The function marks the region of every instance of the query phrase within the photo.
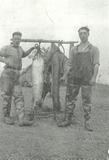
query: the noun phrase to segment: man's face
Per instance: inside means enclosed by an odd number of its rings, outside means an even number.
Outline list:
[[[79,31],[79,35],[81,42],[85,42],[88,41],[89,33],[89,32],[84,29],[82,29]]]
[[[20,45],[21,40],[21,36],[19,35],[14,35],[12,41],[13,39],[13,44],[16,48],[17,47]]]

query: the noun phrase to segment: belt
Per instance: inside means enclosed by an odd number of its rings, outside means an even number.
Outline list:
[[[19,68],[17,68],[5,65],[7,66],[3,67],[6,69],[10,69],[18,71],[22,70]]]

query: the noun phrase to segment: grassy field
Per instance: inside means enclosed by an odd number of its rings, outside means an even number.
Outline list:
[[[97,85],[93,90],[93,98],[92,119],[92,123],[94,130],[93,132],[88,132],[84,130],[83,125],[83,109],[82,109],[80,96],[79,94],[77,105],[75,110],[76,124],[66,128],[58,128],[55,122],[52,117],[48,118],[43,118],[37,119],[34,125],[30,127],[20,127],[16,124],[13,126],[9,126],[5,124],[0,119],[0,160],[77,160],[84,160],[82,159],[89,160],[107,160],[108,153],[109,147],[109,86],[103,85]],[[31,89],[26,88],[28,89],[24,89],[25,101],[25,107],[31,107]],[[60,93],[63,110],[64,110],[65,87],[62,87]],[[52,108],[52,103],[51,99],[48,95],[45,101],[44,106],[46,105],[50,108]],[[2,103],[1,108],[2,110]]]

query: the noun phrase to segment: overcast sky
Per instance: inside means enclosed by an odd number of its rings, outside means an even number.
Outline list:
[[[21,31],[23,34],[23,38],[37,38],[52,39],[75,40],[79,41],[78,35],[77,31],[79,27],[86,25],[90,28],[91,32],[90,33],[90,42],[98,47],[100,51],[100,72],[98,73],[102,75],[101,81],[103,80],[104,83],[109,83],[109,77],[108,73],[109,65],[109,44],[108,46],[109,40],[109,0],[72,0],[0,0],[1,4],[0,11],[0,46],[2,46],[10,43],[11,34],[15,31]],[[35,44],[22,44],[23,48],[26,49]],[[28,63],[27,60],[23,63],[25,67]],[[68,55],[68,50],[66,50],[66,55]]]

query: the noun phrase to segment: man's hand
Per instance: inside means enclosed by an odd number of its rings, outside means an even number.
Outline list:
[[[35,49],[36,49],[36,45],[35,45],[29,49],[31,50],[31,51]]]
[[[96,79],[97,78],[93,77],[92,78],[90,81],[90,85],[94,86],[96,83]]]
[[[5,58],[0,56],[0,62],[7,64],[7,62]]]
[[[98,73],[99,65],[100,64],[96,64],[94,68],[94,73],[90,82],[90,86],[91,84],[92,86],[96,84],[96,78]]]

